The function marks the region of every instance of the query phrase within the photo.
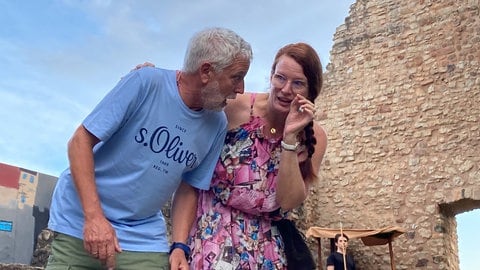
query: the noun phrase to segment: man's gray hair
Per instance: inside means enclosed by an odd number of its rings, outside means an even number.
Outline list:
[[[216,27],[214,28],[208,28],[197,33],[190,39],[185,56],[184,62],[183,71],[187,73],[193,73],[199,69],[202,63],[207,62],[211,63],[216,73],[217,72],[221,72],[226,67],[232,64],[236,58],[252,60],[253,54],[250,44],[233,31],[225,28]]]

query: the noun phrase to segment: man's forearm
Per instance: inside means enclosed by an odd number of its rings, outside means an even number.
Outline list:
[[[99,214],[103,215],[103,213],[95,182],[94,166],[93,147],[99,140],[91,134],[81,125],[76,131],[69,142],[68,147],[68,154],[70,165],[71,174],[81,202],[85,217],[86,218],[93,217]]]
[[[197,206],[198,195],[197,190],[188,184],[182,182],[179,187],[175,193],[174,198],[172,204],[172,241],[186,243],[187,238],[191,228],[194,222],[196,214]]]

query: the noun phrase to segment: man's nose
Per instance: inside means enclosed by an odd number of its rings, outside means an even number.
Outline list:
[[[244,93],[244,88],[245,84],[243,79],[240,83],[239,82],[235,89],[235,93],[242,94]]]

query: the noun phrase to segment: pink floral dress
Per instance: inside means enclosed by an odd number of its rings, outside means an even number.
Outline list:
[[[275,199],[276,179],[281,149],[279,140],[269,140],[263,137],[262,131],[264,124],[261,118],[251,116],[250,122],[227,132],[225,144],[215,170],[210,189],[199,193],[199,202],[197,210],[197,218],[190,235],[191,239],[192,255],[191,269],[286,269],[286,261],[284,253],[283,242],[275,226],[271,226],[271,221],[282,218]]]

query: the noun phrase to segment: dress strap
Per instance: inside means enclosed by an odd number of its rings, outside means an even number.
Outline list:
[[[253,113],[254,103],[255,101],[256,93],[252,93],[250,97],[251,106],[250,107],[250,119],[253,119]]]

